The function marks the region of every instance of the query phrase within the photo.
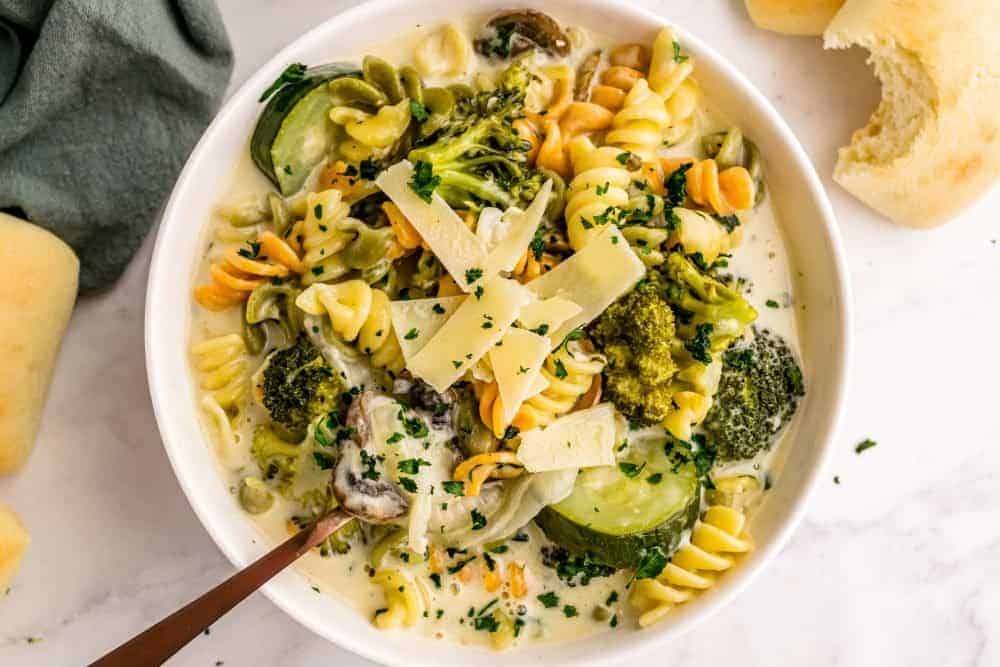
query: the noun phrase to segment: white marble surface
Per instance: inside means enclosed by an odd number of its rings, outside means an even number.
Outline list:
[[[1000,266],[999,189],[954,223],[931,232],[910,232],[879,220],[825,177],[845,239],[855,291],[857,351],[847,417],[832,467],[803,524],[781,556],[738,600],[707,624],[641,662],[650,665],[833,666],[1000,665],[1000,410],[997,405]],[[147,392],[142,347],[144,286],[151,246],[149,242],[112,293],[80,303],[65,342],[36,453],[21,475],[0,481],[0,497],[15,507],[33,531],[33,543],[19,578],[0,606],[0,664],[6,666],[79,665],[96,657],[230,574],[231,568],[190,511],[160,445]],[[753,29],[737,0],[680,3],[642,1],[704,37],[754,80],[784,114],[824,176],[831,173],[836,146],[864,122],[879,93],[860,52],[823,53],[816,40],[779,37]],[[290,667],[368,664],[310,634],[258,594],[181,652],[171,666],[280,665]],[[350,3],[307,0],[221,0],[222,9],[237,52],[233,88],[288,41]],[[864,437],[876,438],[879,446],[859,456],[852,449]]]

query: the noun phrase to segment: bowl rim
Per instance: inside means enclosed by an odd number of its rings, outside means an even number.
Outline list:
[[[849,374],[853,358],[853,315],[850,278],[845,250],[832,206],[815,167],[788,124],[769,101],[744,74],[697,35],[643,7],[633,6],[625,0],[579,0],[580,4],[601,8],[655,25],[670,25],[685,44],[693,44],[701,59],[705,59],[758,108],[791,151],[788,156],[806,183],[815,202],[820,223],[815,230],[829,249],[838,309],[837,315],[842,324],[833,351],[840,360],[832,377],[823,378],[832,388],[824,436],[811,445],[818,449],[813,466],[806,472],[800,497],[768,543],[758,550],[756,562],[731,573],[726,588],[698,610],[655,631],[646,631],[643,640],[615,643],[593,661],[609,664],[633,658],[686,633],[732,602],[765,568],[785,546],[805,515],[821,478],[829,465],[846,406]],[[222,553],[236,568],[248,565],[218,526],[185,469],[181,449],[185,444],[172,435],[173,427],[166,404],[173,399],[160,389],[171,370],[157,355],[155,342],[158,298],[176,271],[164,251],[162,242],[177,215],[182,195],[196,179],[195,168],[230,118],[283,70],[296,51],[339,23],[352,23],[413,6],[413,0],[369,0],[332,16],[294,39],[254,72],[231,95],[213,119],[186,160],[162,214],[151,261],[146,294],[145,345],[148,384],[156,421],[170,464],[192,510]],[[314,622],[273,579],[260,590],[276,605],[302,625],[323,638],[362,657],[385,664],[423,665],[422,659],[411,655],[403,663],[401,655],[345,633],[332,632],[333,625]],[[550,664],[570,664],[558,659]],[[455,650],[468,650],[451,643]]]

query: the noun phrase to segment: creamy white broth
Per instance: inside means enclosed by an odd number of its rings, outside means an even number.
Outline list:
[[[427,614],[412,629],[424,635],[464,644],[490,646],[489,633],[475,630],[468,612],[480,610],[496,598],[500,609],[524,622],[520,641],[561,641],[612,630],[612,616],[619,626],[634,623],[635,616],[627,601],[628,571],[592,579],[588,585],[566,586],[551,567],[544,565],[541,547],[551,544],[532,522],[520,531],[527,541],[505,540],[506,551],[489,555],[504,573],[509,562],[524,563],[529,594],[518,600],[511,597],[506,585],[494,593],[485,590],[482,577],[486,564],[482,549],[471,549],[446,564],[476,556],[459,574],[442,574],[440,588],[431,579],[425,563],[406,562],[391,554],[382,565],[411,572],[426,604]],[[794,352],[800,348],[795,315],[801,305],[795,301],[794,274],[769,195],[752,212],[742,213],[742,243],[733,250],[728,271],[753,283],[747,297],[759,314],[756,327],[769,329],[783,337]],[[369,545],[355,544],[348,553],[324,557],[314,550],[295,564],[320,594],[332,594],[368,617],[385,605],[382,590],[370,582]],[[220,477],[235,497],[242,477],[260,474],[249,450],[254,428],[265,416],[263,409],[248,400],[235,426],[236,448],[221,443],[213,420],[206,415],[203,423],[217,449]],[[273,187],[251,162],[248,149],[235,167],[229,188],[219,201],[228,204],[261,199]],[[296,504],[276,494],[273,508],[258,516],[245,515],[259,527],[264,542],[275,545],[290,536],[288,517],[296,512]],[[240,331],[239,307],[218,314],[193,306],[192,342]],[[418,27],[411,33],[366,50],[398,66],[412,62],[414,45],[438,26]],[[698,143],[702,134],[725,129],[730,125],[702,99],[699,124],[692,136],[663,152],[672,155],[699,155]],[[204,226],[205,255],[197,267],[196,284],[208,281],[208,262],[221,252],[215,230],[224,223],[217,215]],[[773,476],[776,453],[782,446],[780,442],[755,460],[726,466],[722,472]],[[595,48],[611,46],[612,42],[575,30],[573,54],[563,61],[574,66]],[[476,55],[476,66],[463,82],[475,83],[477,74],[491,76],[500,68]],[[559,601],[555,608],[546,608],[536,597],[545,592],[555,592]],[[471,35],[484,20],[479,15],[459,23]],[[331,54],[330,61],[360,61],[362,54]],[[457,82],[454,77],[427,80],[428,85]],[[263,360],[263,354],[251,360],[255,369]],[[769,299],[779,303],[778,309],[767,306]],[[567,609],[575,608],[576,616],[568,616]]]

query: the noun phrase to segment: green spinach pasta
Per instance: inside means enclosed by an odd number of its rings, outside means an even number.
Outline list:
[[[260,173],[242,169],[209,226],[193,299],[191,361],[209,434],[236,505],[275,543],[340,507],[354,518],[299,563],[316,590],[345,599],[379,627],[501,649],[669,621],[671,609],[706,591],[752,549],[752,518],[776,475],[775,451],[806,390],[797,358],[793,276],[765,187],[764,159],[754,142],[704,100],[695,63],[669,27],[650,40],[615,43],[529,9],[420,28],[375,54],[347,55],[331,64],[292,64],[266,93],[248,156]]]

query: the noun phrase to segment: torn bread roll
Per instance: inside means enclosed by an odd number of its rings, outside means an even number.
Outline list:
[[[990,188],[1000,174],[1000,7],[995,0],[848,0],[824,33],[826,48],[841,49],[857,44],[869,50],[876,75],[882,82],[882,100],[867,126],[855,132],[850,145],[841,149],[834,175],[835,180],[854,195],[890,219],[907,226],[927,228],[946,222]]]
[[[12,510],[0,502],[0,597],[8,589],[30,541],[29,533]]]
[[[59,347],[76,298],[80,262],[68,246],[46,230],[0,212],[0,379],[0,474],[15,472],[22,466],[32,450]]]
[[[845,0],[745,0],[747,10],[751,18],[758,27],[776,32],[793,35],[805,35],[816,36],[821,35],[833,17],[844,3]]]

